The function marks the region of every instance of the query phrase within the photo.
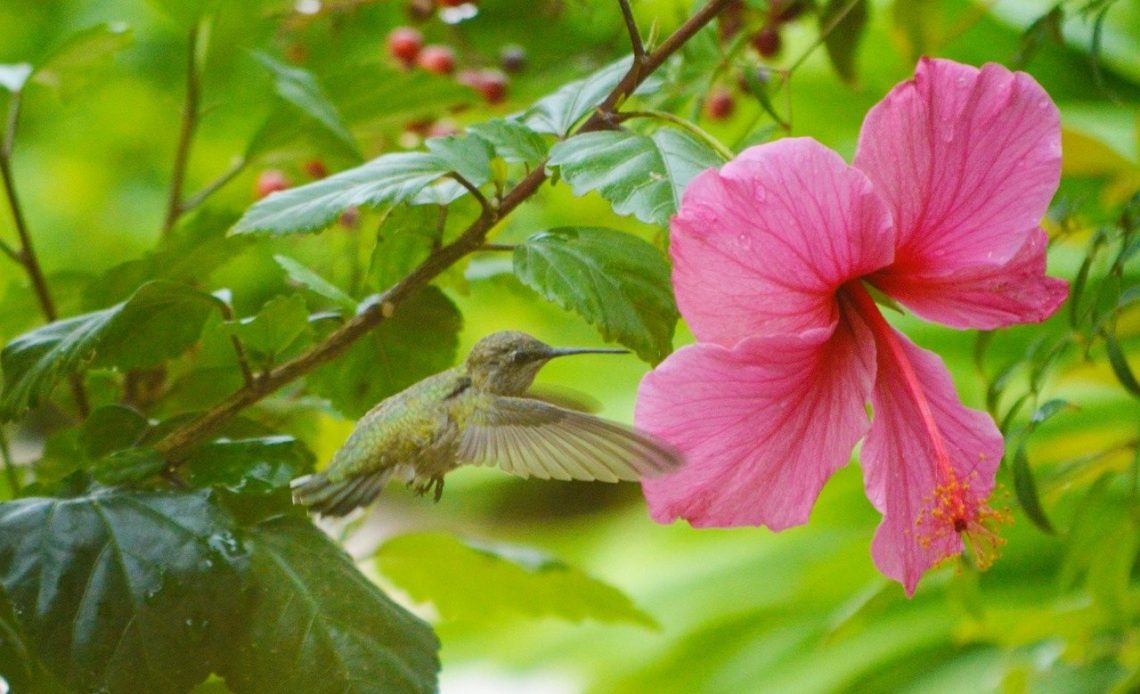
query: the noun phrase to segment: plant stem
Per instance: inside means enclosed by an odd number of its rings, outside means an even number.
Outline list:
[[[166,238],[183,212],[182,193],[191,144],[197,124],[200,82],[197,67],[197,57],[199,30],[199,25],[195,24],[189,31],[186,69],[187,73],[185,98],[183,107],[179,137],[177,144],[166,213],[162,228],[162,237]]]
[[[24,268],[30,280],[45,320],[49,323],[55,321],[58,315],[32,241],[15,186],[11,163],[21,106],[20,92],[14,92],[10,99],[3,141],[0,145],[0,176],[20,242],[20,249],[12,255]],[[89,409],[85,390],[81,379],[76,375],[72,375],[69,380],[76,407],[81,418],[86,418]]]
[[[630,37],[630,41],[634,58],[634,64],[639,65],[645,63],[646,52],[628,0],[619,0],[621,11]]]
[[[247,166],[248,162],[244,156],[235,161],[228,169],[193,195],[181,203],[179,209],[179,214],[185,214],[195,209],[208,198],[238,176]]]
[[[482,247],[487,235],[496,224],[540,189],[547,178],[544,163],[539,165],[504,195],[497,208],[487,208],[458,238],[434,251],[426,260],[391,287],[363,303],[360,311],[321,342],[297,357],[276,367],[247,387],[232,394],[195,419],[175,430],[155,444],[155,450],[165,457],[172,469],[185,460],[184,454],[218,426],[245,408],[341,354],[356,341],[394,314],[400,304],[459,260]],[[640,83],[722,10],[731,0],[712,0],[683,24],[654,51],[646,55],[643,68],[635,63],[589,119],[574,134],[612,128],[615,105],[634,92]]]

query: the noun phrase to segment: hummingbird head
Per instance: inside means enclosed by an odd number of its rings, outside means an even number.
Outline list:
[[[473,348],[466,362],[466,369],[475,387],[500,395],[520,395],[526,392],[540,369],[552,358],[574,354],[593,353],[627,353],[625,349],[555,348],[525,333],[517,331],[500,331],[484,337]]]

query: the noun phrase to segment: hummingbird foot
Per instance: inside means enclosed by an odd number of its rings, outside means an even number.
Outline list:
[[[414,483],[414,489],[417,495],[422,496],[434,489],[434,501],[437,502],[441,499],[444,485],[444,478],[441,476],[431,476],[426,482],[415,484],[415,480],[407,484],[411,487]]]

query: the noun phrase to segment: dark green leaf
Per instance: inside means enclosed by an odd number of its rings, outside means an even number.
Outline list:
[[[1055,530],[1041,505],[1035,480],[1029,464],[1024,444],[1017,447],[1012,463],[1012,470],[1016,495],[1019,503],[1029,519],[1039,528],[1046,533],[1055,534]]]
[[[232,440],[224,439],[205,444],[196,448],[187,465],[189,480],[195,487],[211,486],[224,488],[235,493],[268,493],[288,486],[290,480],[311,470],[315,459],[312,453],[300,442],[290,436],[271,436],[269,437]]]
[[[107,405],[94,410],[80,428],[79,443],[86,455],[93,458],[98,458],[123,449],[132,447],[139,441],[149,425],[146,417],[133,408],[122,405]]]
[[[632,56],[626,56],[598,70],[588,77],[566,84],[555,92],[539,100],[524,114],[523,121],[532,131],[563,137],[567,135],[576,123],[599,106],[618,84],[632,64]],[[659,86],[660,80],[652,79],[642,83],[639,92],[651,92]]]
[[[133,448],[114,452],[95,462],[92,472],[96,480],[103,484],[112,485],[125,484],[145,480],[161,472],[165,465],[165,460],[155,450],[144,448]]]
[[[251,565],[255,589],[253,609],[243,640],[222,670],[228,687],[236,694],[290,692],[351,694],[436,691],[439,642],[429,626],[392,602],[354,566],[349,557],[323,533],[304,520],[279,518],[256,525],[250,533]]]
[[[278,296],[269,300],[255,316],[228,324],[230,332],[238,337],[251,356],[261,366],[268,366],[278,362],[280,357],[301,345],[307,344],[311,337],[308,311],[303,298],[298,293],[286,296]]]
[[[1065,18],[1063,6],[1057,4],[1045,14],[1037,18],[1022,34],[1018,50],[1013,59],[1013,65],[1018,68],[1024,68],[1047,42],[1059,45],[1063,44],[1062,27]]]
[[[819,17],[821,32],[827,32],[824,41],[825,48],[832,65],[841,78],[848,82],[854,82],[856,78],[855,57],[858,44],[867,25],[868,11],[866,0],[828,0]]]
[[[589,619],[605,622],[625,622],[654,627],[658,625],[652,617],[636,607],[628,597],[618,590],[533,549],[507,546],[492,546],[462,541],[450,535],[439,533],[415,533],[400,536],[385,543],[376,555],[380,571],[417,601],[432,603],[443,619],[483,623],[500,621],[507,616],[554,617],[576,622]]]
[[[427,287],[400,305],[393,316],[364,338],[358,341],[341,357],[330,364],[321,367],[310,375],[309,382],[314,392],[328,399],[344,416],[357,418],[383,399],[402,390],[424,378],[451,366],[455,359],[462,316],[452,302],[436,287]]]
[[[65,100],[100,79],[102,71],[110,66],[116,53],[132,44],[133,38],[130,28],[122,24],[99,24],[77,32],[48,56],[36,68],[31,78],[32,82],[50,87],[58,92]]]
[[[546,155],[547,148],[542,136],[532,130],[520,122],[514,120],[497,119],[471,126],[467,129],[493,145],[495,155],[507,161],[534,165],[541,161]]]
[[[16,93],[22,90],[28,78],[33,73],[33,66],[27,63],[20,63],[16,64],[0,64],[0,85],[10,92]]]
[[[891,7],[891,17],[896,28],[903,38],[907,56],[911,63],[916,62],[923,55],[927,54],[936,42],[939,29],[943,24],[942,0],[905,0],[900,2],[894,2]]]
[[[556,167],[578,196],[595,190],[612,203],[615,212],[622,215],[633,214],[644,222],[666,225],[679,206],[681,194],[688,183],[699,172],[723,163],[713,150],[684,133],[673,129],[661,129],[648,136],[626,131],[609,131],[586,133],[556,144],[551,150],[548,166]]]
[[[228,519],[205,492],[179,493],[99,491],[72,499],[29,498],[0,505],[0,581],[37,657],[74,691],[182,692],[206,678],[244,617],[240,607],[245,558]]]
[[[439,210],[430,207],[418,206],[414,207],[398,206],[391,210],[380,229],[370,263],[370,274],[379,290],[385,289],[403,277],[427,258],[440,232],[437,228],[440,220]]]
[[[309,184],[275,193],[261,200],[249,209],[235,227],[235,233],[252,232],[266,232],[280,234],[317,231],[335,221],[343,211],[351,207],[388,205],[410,200],[427,185],[452,170],[447,162],[432,154],[423,152],[402,152],[382,156],[362,165]]]
[[[290,280],[294,281],[315,293],[333,302],[349,316],[354,315],[357,307],[357,302],[345,292],[294,259],[281,255],[275,255],[274,259],[285,271]]]
[[[1101,334],[1105,342],[1107,356],[1113,371],[1121,385],[1133,396],[1140,398],[1140,385],[1128,363],[1127,358],[1120,346],[1114,331],[1110,330],[1102,330]]]
[[[1078,409],[1067,401],[1060,399],[1054,399],[1047,402],[1037,408],[1031,417],[1031,423],[1035,426],[1040,424],[1046,421],[1062,411],[1067,410],[1073,410]]]
[[[564,308],[575,312],[597,327],[606,340],[615,340],[631,348],[644,360],[656,364],[671,352],[673,334],[678,316],[671,289],[669,268],[660,251],[637,237],[611,229],[591,227],[564,227],[537,233],[515,248],[513,269],[523,283]]]
[[[254,57],[274,75],[276,93],[283,99],[320,124],[360,158],[356,142],[344,124],[338,111],[314,76],[306,70],[284,64],[263,53],[255,52]]]
[[[476,135],[468,134],[433,138],[426,140],[425,145],[430,152],[446,163],[447,168],[460,174],[475,186],[481,186],[491,178],[490,159],[493,154],[491,146],[487,141]]]
[[[4,375],[3,397],[0,401],[0,418],[9,418],[36,404],[64,377],[77,372],[97,356],[97,365],[133,368],[153,364],[180,353],[196,340],[204,322],[216,299],[183,285],[165,281],[155,281],[143,285],[126,301],[110,308],[55,322],[13,339],[0,354]]]
[[[399,70],[380,62],[356,64],[341,73],[333,75],[324,80],[330,94],[336,97],[340,112],[348,124],[392,123],[401,125],[409,122],[437,117],[443,107],[456,107],[472,102],[475,97],[473,90],[456,83],[454,79],[420,70],[412,71]]]

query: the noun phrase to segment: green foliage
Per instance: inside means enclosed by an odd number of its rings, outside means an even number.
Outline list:
[[[672,339],[678,315],[668,280],[669,268],[658,250],[640,239],[611,229],[592,227],[563,227],[536,233],[516,248],[514,254],[514,271],[521,281],[545,297],[578,314],[597,327],[605,339],[617,341],[631,348],[643,359],[651,363],[659,362],[672,351]]]
[[[552,148],[548,165],[556,168],[578,196],[596,190],[613,205],[614,213],[625,215],[632,214],[644,222],[666,225],[679,206],[682,192],[690,180],[699,172],[723,163],[712,150],[688,135],[676,130],[665,128],[646,136],[624,130],[588,133],[557,144]]]
[[[524,123],[534,132],[564,137],[569,134],[575,124],[600,105],[621,79],[632,63],[632,55],[609,64],[587,77],[563,86],[553,93],[537,101],[525,114]],[[645,92],[653,91],[655,82],[646,82],[641,89]]]
[[[279,361],[282,355],[298,351],[299,347],[308,343],[311,337],[308,311],[303,297],[298,294],[279,296],[268,301],[255,316],[235,322],[229,326],[230,333],[242,342],[252,362],[263,369],[268,368]]]
[[[226,653],[223,647],[229,633],[241,625],[244,617],[240,599],[247,559],[229,523],[208,493],[118,492],[99,490],[71,499],[29,498],[0,505],[0,582],[31,645],[54,676],[74,690],[182,692],[203,679]]]
[[[38,402],[50,392],[60,379],[78,372],[94,359],[95,365],[132,368],[154,364],[179,354],[196,341],[206,318],[216,302],[212,297],[185,286],[165,281],[155,281],[143,285],[126,301],[113,307],[53,323],[10,341],[0,354],[4,377],[4,389],[0,405],[0,419],[11,419]]]
[[[354,138],[344,125],[335,105],[330,100],[314,76],[306,70],[286,65],[263,53],[255,53],[254,57],[273,74],[275,90],[278,96],[293,106],[303,115],[312,119],[321,125],[359,159],[359,152]],[[255,151],[259,148],[255,141],[251,148]]]
[[[187,463],[188,480],[194,487],[212,487],[224,489],[235,494],[268,494],[287,487],[291,480],[312,470],[314,456],[303,444],[290,436],[279,435],[235,440],[221,439],[205,444],[196,449]]]
[[[380,571],[417,601],[432,603],[443,619],[494,623],[510,616],[553,617],[576,622],[589,619],[605,622],[626,622],[656,628],[657,624],[653,618],[633,605],[629,598],[618,590],[533,549],[511,546],[489,545],[460,539],[443,533],[413,533],[388,540],[376,554]]]
[[[343,551],[307,522],[286,518],[265,521],[251,529],[248,541],[253,588],[251,626],[241,637],[223,670],[227,686],[237,694],[249,692],[435,692],[439,642],[428,625],[395,605],[357,569]]]
[[[856,50],[868,20],[868,3],[864,0],[828,0],[820,13],[820,24],[822,32],[831,29],[826,35],[824,46],[835,70],[844,81],[854,82],[856,78],[856,68],[855,64]]]
[[[518,121],[505,119],[497,119],[470,126],[469,131],[491,144],[496,155],[508,162],[536,165],[546,156],[547,147],[542,137],[537,133]]]
[[[313,392],[328,399],[346,417],[358,418],[383,399],[425,378],[454,364],[462,318],[452,301],[438,289],[430,286],[404,303],[388,321],[357,342],[336,362],[315,370],[308,380]]]

